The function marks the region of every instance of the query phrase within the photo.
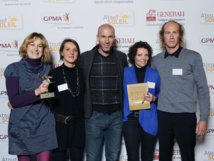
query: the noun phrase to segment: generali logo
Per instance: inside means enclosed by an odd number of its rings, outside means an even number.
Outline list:
[[[17,40],[0,40],[0,50],[12,51],[11,50],[13,51],[17,51],[19,48],[19,41]]]
[[[153,160],[159,160],[159,149],[155,149],[153,155]]]
[[[149,21],[156,21],[156,10],[149,10],[149,11],[146,15],[146,20]]]
[[[114,39],[116,40],[114,45],[116,45],[113,47],[116,47],[118,51],[119,50],[128,50],[130,46],[134,44],[135,42],[135,38],[133,37],[121,37]]]
[[[44,14],[42,17],[42,21],[45,23],[49,23],[54,24],[52,23],[57,24],[70,24],[71,22],[71,13],[53,13],[49,14]]]
[[[20,15],[7,15],[5,16],[0,16],[0,29],[21,29],[22,27],[22,16]]]
[[[111,25],[118,26],[133,26],[134,24],[134,20],[133,13],[131,12],[124,12],[120,13],[107,13],[102,16],[102,23],[107,23]]]
[[[149,22],[165,22],[170,20],[183,21],[184,21],[185,13],[185,11],[158,11],[155,9],[150,9],[146,14],[146,21]]]

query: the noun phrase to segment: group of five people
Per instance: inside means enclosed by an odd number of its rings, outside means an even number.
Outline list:
[[[194,149],[196,141],[195,135],[205,135],[207,128],[207,121],[209,113],[209,92],[200,54],[182,47],[184,30],[182,25],[173,20],[164,24],[160,32],[160,39],[165,50],[152,58],[152,47],[146,42],[138,41],[130,47],[128,54],[129,61],[132,66],[128,68],[127,55],[114,49],[113,45],[115,41],[115,30],[110,24],[103,24],[98,28],[97,39],[99,43],[91,50],[81,54],[78,43],[71,39],[65,39],[61,44],[59,54],[63,64],[52,70],[49,64],[51,60],[47,41],[43,35],[38,33],[32,33],[26,38],[20,48],[19,53],[22,58],[19,62],[12,63],[5,69],[6,85],[11,109],[8,132],[9,140],[9,154],[17,155],[19,161],[30,161],[31,154],[37,154],[37,161],[49,161],[50,151],[53,150],[53,161],[65,161],[68,152],[71,161],[82,161],[85,147],[87,161],[101,161],[103,139],[105,144],[105,155],[107,161],[115,161],[119,158],[121,143],[121,135],[123,135],[129,161],[139,161],[139,148],[141,144],[141,161],[152,161],[155,143],[158,135],[160,151],[159,161],[171,161],[174,138],[177,140],[180,148],[182,161],[194,161]],[[146,82],[152,83],[145,98],[151,105],[151,109],[131,111],[129,107],[127,85]],[[199,93],[200,111],[200,121],[196,124],[197,88]],[[40,99],[39,95],[49,91],[55,93],[55,97],[48,99]],[[50,76],[50,82],[44,81],[37,74]]]

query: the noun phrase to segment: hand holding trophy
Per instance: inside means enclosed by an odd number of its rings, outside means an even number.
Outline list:
[[[48,79],[53,77],[49,76],[46,75],[42,76],[41,76],[38,72],[38,76],[42,79],[44,79],[43,83],[35,90],[36,95],[40,95],[40,98],[43,99],[55,97],[55,96],[54,92],[48,92],[48,88],[49,84],[53,83],[55,82],[52,82]]]

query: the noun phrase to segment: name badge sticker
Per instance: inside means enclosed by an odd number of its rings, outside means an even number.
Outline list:
[[[172,69],[172,75],[183,75],[183,69]]]
[[[155,87],[155,83],[153,82],[147,82],[148,84],[148,88],[154,89]]]
[[[57,86],[59,92],[63,91],[68,89],[68,87],[67,83],[62,84]]]

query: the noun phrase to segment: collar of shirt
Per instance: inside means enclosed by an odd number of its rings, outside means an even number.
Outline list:
[[[182,47],[180,45],[179,47],[174,53],[170,54],[166,51],[168,50],[166,50],[164,58],[167,58],[167,56],[176,56],[174,57],[178,58],[180,53],[182,49]]]

